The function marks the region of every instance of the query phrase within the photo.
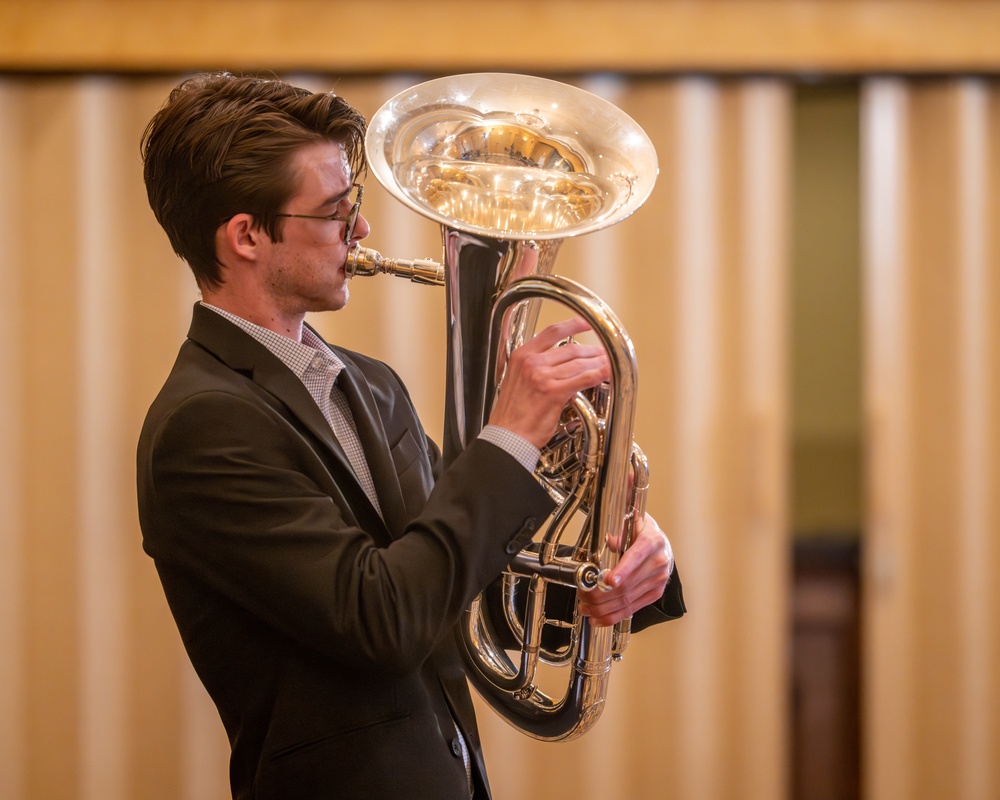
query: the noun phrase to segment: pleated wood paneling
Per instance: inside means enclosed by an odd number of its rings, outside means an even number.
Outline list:
[[[140,423],[186,332],[196,292],[186,267],[175,258],[146,204],[137,149],[143,127],[177,79],[130,77],[0,77],[0,432],[0,494],[4,523],[0,528],[0,796],[28,800],[83,798],[98,800],[219,800],[227,795],[228,744],[214,710],[187,662],[151,563],[141,551],[134,494],[134,447]],[[624,661],[613,669],[608,709],[594,732],[567,746],[536,744],[481,708],[488,761],[498,800],[520,796],[769,800],[783,796],[785,780],[786,452],[785,302],[790,89],[780,80],[625,80],[601,75],[578,82],[621,106],[648,130],[660,155],[660,176],[653,196],[633,217],[606,231],[565,243],[556,270],[589,285],[611,302],[634,338],[640,365],[638,440],[651,460],[650,510],[673,539],[691,610],[687,618],[635,636]],[[442,292],[386,277],[353,283],[349,309],[313,320],[329,337],[391,361],[403,374],[432,436],[441,432],[445,324]],[[436,257],[441,249],[437,226],[407,211],[370,180],[364,211],[374,227],[369,244],[392,256]],[[333,85],[370,116],[380,104],[419,76],[340,80],[304,74],[295,80],[317,88]]]
[[[995,675],[1000,652],[1000,598],[994,577],[1000,567],[1000,315],[1000,85],[995,80],[961,79],[909,82],[884,77],[866,82],[863,99],[865,287],[865,403],[867,419],[869,513],[865,562],[865,755],[867,796],[872,800],[900,798],[982,800],[1000,795],[1000,696]]]

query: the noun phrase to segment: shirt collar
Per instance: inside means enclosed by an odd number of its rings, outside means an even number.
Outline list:
[[[258,341],[283,362],[301,381],[309,372],[320,371],[332,374],[334,380],[344,366],[342,360],[307,326],[303,326],[302,343],[284,336],[247,320],[233,313],[201,301],[203,306],[221,315]]]

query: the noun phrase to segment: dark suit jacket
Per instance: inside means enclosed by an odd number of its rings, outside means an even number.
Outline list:
[[[360,391],[352,410],[378,492],[384,521],[366,496],[320,410],[299,380],[266,348],[215,312],[196,304],[190,333],[164,386],[149,410],[138,445],[137,485],[144,549],[153,559],[191,661],[218,708],[232,745],[231,786],[236,798],[467,798],[466,774],[455,739],[454,719],[472,748],[478,797],[489,797],[472,705],[453,633],[463,610],[501,571],[551,511],[552,502],[529,473],[498,447],[477,440],[443,473],[437,447],[426,436],[399,377],[384,364],[352,352],[337,350]]]

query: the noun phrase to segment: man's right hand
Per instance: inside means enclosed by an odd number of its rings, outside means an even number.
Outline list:
[[[609,380],[611,376],[610,361],[603,347],[573,341],[558,347],[560,342],[591,328],[584,319],[572,319],[550,325],[510,355],[500,389],[488,423],[505,428],[542,448],[554,434],[563,408],[576,393]]]

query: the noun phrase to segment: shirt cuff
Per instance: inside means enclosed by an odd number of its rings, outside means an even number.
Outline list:
[[[533,472],[539,459],[540,453],[539,449],[522,437],[504,428],[494,425],[487,425],[481,430],[479,437],[502,449],[516,459],[528,472]]]

